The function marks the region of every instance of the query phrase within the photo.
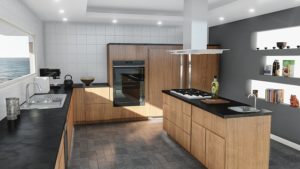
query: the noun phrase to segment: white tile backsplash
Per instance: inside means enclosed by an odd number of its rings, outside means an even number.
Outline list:
[[[182,31],[181,27],[163,27],[139,25],[123,25],[101,24],[68,23],[63,23],[49,22],[45,24],[45,30],[46,66],[50,68],[60,68],[62,72],[61,83],[65,74],[72,74],[73,79],[76,83],[80,82],[80,76],[93,76],[96,78],[95,82],[107,82],[107,49],[106,45],[109,43],[147,43],[178,44],[182,43]]]

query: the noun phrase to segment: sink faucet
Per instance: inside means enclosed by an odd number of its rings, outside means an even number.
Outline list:
[[[29,87],[31,84],[38,88],[38,91],[41,91],[41,88],[38,83],[34,82],[30,83],[29,82],[26,86],[26,103],[29,103],[30,102],[29,95]]]
[[[250,94],[248,97],[248,98],[253,97],[254,99],[254,108],[256,108],[256,106],[257,98],[255,94]]]

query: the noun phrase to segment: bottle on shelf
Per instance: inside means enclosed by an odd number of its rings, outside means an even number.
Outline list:
[[[272,72],[273,76],[280,76],[280,65],[279,60],[274,60],[273,65],[273,71]]]
[[[217,98],[218,96],[219,87],[219,83],[217,77],[218,76],[214,76],[214,79],[211,86],[212,98]]]

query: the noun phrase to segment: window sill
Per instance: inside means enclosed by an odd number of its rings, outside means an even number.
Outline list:
[[[16,78],[12,80],[10,80],[6,82],[0,83],[0,89],[4,88],[8,86],[10,86],[17,83],[22,81],[31,77],[35,77],[37,74],[35,73],[31,73],[33,74],[29,74],[21,77]]]

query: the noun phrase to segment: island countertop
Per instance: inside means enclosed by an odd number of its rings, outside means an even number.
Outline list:
[[[200,101],[200,99],[188,99],[172,93],[170,90],[162,90],[163,93],[171,96],[181,100],[194,106],[204,110],[220,117],[225,118],[236,118],[245,117],[258,116],[271,115],[271,111],[264,109],[259,109],[262,111],[256,112],[242,113],[233,111],[229,109],[228,108],[228,107],[239,106],[249,106],[249,105],[232,100],[219,97],[222,99],[229,101],[229,103],[221,104],[207,104],[203,102]]]
[[[7,121],[6,118],[0,121],[0,168],[7,169],[54,169],[59,148],[65,126],[72,90],[64,90],[62,86],[60,89],[55,90],[51,89],[50,93],[59,94],[67,94],[67,96],[63,107],[55,109],[31,110],[21,110],[21,115],[19,119],[13,122]]]

